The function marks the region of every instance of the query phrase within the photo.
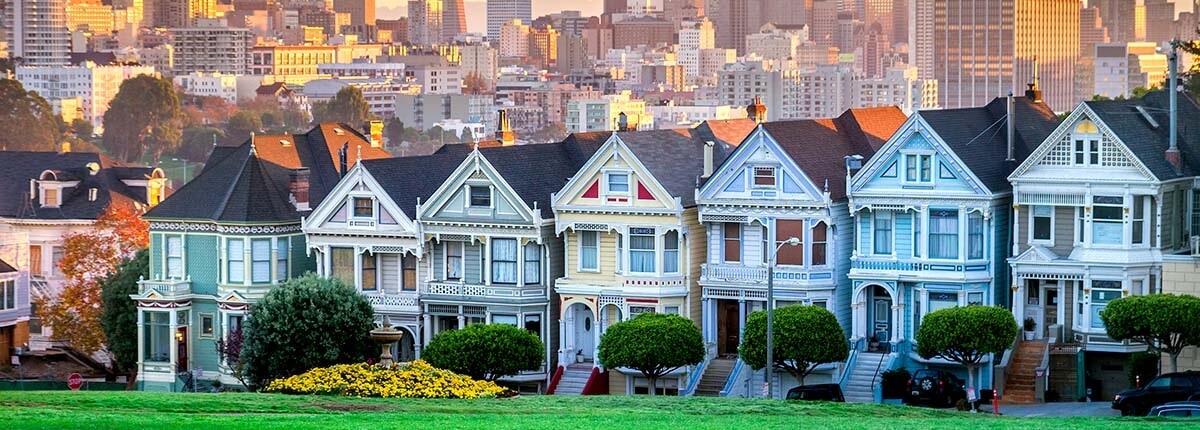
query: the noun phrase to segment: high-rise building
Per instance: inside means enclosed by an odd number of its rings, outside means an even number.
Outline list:
[[[36,67],[21,66],[16,68],[15,74],[26,90],[35,91],[49,101],[79,98],[82,102],[82,119],[89,121],[102,132],[103,118],[113,97],[115,97],[121,84],[125,80],[142,74],[155,75],[155,70],[148,66],[114,65],[97,65],[88,61],[78,66]]]
[[[500,36],[500,29],[501,25],[514,19],[518,19],[527,24],[532,22],[532,11],[531,0],[487,0],[487,36],[489,40],[494,41],[499,40]]]
[[[917,55],[916,67],[928,67],[920,72],[922,79],[931,74],[938,82],[940,105],[945,108],[982,106],[994,98],[1012,92],[1020,94],[1028,83],[1034,83],[1034,71],[1038,72],[1037,82],[1043,91],[1045,101],[1052,110],[1067,110],[1073,106],[1074,69],[1079,55],[1079,0],[917,0],[909,15],[916,17],[915,33],[910,28],[910,47]]]
[[[1107,97],[1130,97],[1134,88],[1150,88],[1161,85],[1166,80],[1168,67],[1166,55],[1156,52],[1157,44],[1152,42],[1132,42],[1130,43],[1117,43],[1097,44],[1095,50],[1095,94]]]
[[[745,54],[745,36],[757,31],[763,22],[763,4],[761,0],[707,0],[705,7],[706,13],[714,23],[716,34],[716,43],[718,47],[736,49],[739,55]]]
[[[531,28],[528,34],[528,63],[536,65],[544,69],[548,69],[555,66],[557,61],[559,35],[558,31],[551,26],[547,26],[542,28]]]
[[[712,22],[707,19],[703,18],[698,22],[684,22],[683,26],[679,31],[678,63],[684,67],[685,74],[690,80],[700,75],[700,50],[705,49],[715,48],[715,32]]]
[[[172,29],[174,48],[173,58],[175,75],[179,75],[197,72],[220,72],[226,74],[248,74],[249,55],[252,34],[250,29],[221,26],[214,20],[200,20],[195,27]]]
[[[835,0],[815,0],[813,4],[813,11],[809,22],[810,30],[809,32],[811,40],[822,46],[837,46],[837,31],[838,23],[837,19],[838,7],[838,2]]]
[[[464,0],[443,0],[442,33],[441,39],[444,41],[452,41],[456,36],[467,33],[466,18]]]
[[[807,24],[809,15],[812,11],[814,0],[759,0],[763,3],[762,8],[763,12],[762,19],[763,23],[770,23],[788,26]]]
[[[180,28],[193,26],[198,19],[214,18],[216,14],[216,0],[156,0],[155,17],[155,25],[168,28]]]
[[[408,39],[411,43],[419,45],[430,45],[437,44],[443,41],[443,0],[409,0],[408,5]]]
[[[1099,8],[1101,18],[1113,42],[1133,42],[1146,40],[1146,9],[1141,0],[1090,0],[1088,5]]]
[[[70,47],[70,34],[66,12],[66,0],[8,0],[4,12],[4,24],[8,37],[8,53],[10,58],[21,57],[25,66],[65,66],[69,63]]]
[[[617,14],[623,14],[627,12],[628,6],[628,0],[603,0],[602,12],[601,17],[603,23],[612,23],[612,15]]]
[[[1160,43],[1168,41],[1175,37],[1175,30],[1174,26],[1175,16],[1175,3],[1167,0],[1145,0],[1145,41],[1148,42]]]
[[[376,13],[375,0],[332,0],[334,12],[350,13],[350,25],[359,26],[363,26],[374,25],[376,20]]]
[[[501,25],[498,38],[493,40],[498,40],[498,54],[500,58],[525,58],[529,53],[529,39],[530,27],[518,19],[514,19]]]

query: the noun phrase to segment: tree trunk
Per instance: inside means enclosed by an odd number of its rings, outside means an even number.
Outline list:
[[[975,385],[974,385],[976,366],[972,365],[968,365],[967,368],[968,377],[967,392],[971,393],[975,392]],[[978,394],[976,392],[973,397],[978,398]]]
[[[1180,352],[1173,352],[1169,354],[1170,358],[1170,363],[1171,373],[1178,372],[1178,367],[1177,360]]]
[[[657,378],[653,377],[649,378],[650,387],[649,391],[649,395],[653,396],[656,395],[656,382]]]

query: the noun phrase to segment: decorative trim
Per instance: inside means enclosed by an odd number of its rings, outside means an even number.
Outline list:
[[[234,303],[228,302],[218,301],[218,309],[222,311],[246,311],[250,308],[248,303]]]
[[[182,308],[191,306],[191,300],[177,302],[173,301],[162,301],[142,300],[138,300],[138,308],[156,308],[161,309]]]
[[[265,235],[302,232],[301,224],[297,221],[293,224],[281,225],[252,225],[248,226],[205,223],[171,222],[150,222],[150,231],[198,232],[213,232],[223,234],[242,234]]]

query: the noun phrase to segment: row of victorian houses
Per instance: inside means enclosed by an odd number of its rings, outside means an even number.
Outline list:
[[[767,263],[775,261],[776,306],[800,304],[826,307],[838,316],[854,349],[849,362],[828,366],[815,377],[843,384],[852,395],[869,401],[878,370],[935,367],[963,372],[947,362],[917,357],[913,337],[923,315],[945,307],[975,304],[1008,306],[1018,320],[1035,319],[1034,355],[1069,355],[1070,359],[1044,363],[1043,384],[1070,399],[1090,388],[1106,394],[1123,387],[1125,355],[1145,348],[1108,339],[1097,313],[1114,298],[1163,291],[1164,265],[1186,271],[1193,249],[1197,153],[1200,143],[1200,109],[1189,99],[1181,103],[1177,148],[1170,148],[1166,96],[1157,92],[1139,100],[1083,102],[1060,121],[1032,91],[975,108],[919,112],[907,118],[896,108],[850,110],[838,118],[776,122],[710,121],[692,129],[573,134],[561,143],[516,146],[503,123],[495,141],[445,147],[430,156],[391,158],[374,139],[343,125],[322,125],[306,135],[254,137],[239,147],[219,147],[201,175],[150,212],[152,270],[137,296],[142,350],[139,378],[144,389],[172,389],[181,370],[209,369],[208,377],[233,382],[211,344],[241,326],[248,305],[283,280],[309,270],[353,284],[387,320],[407,334],[393,352],[402,359],[418,358],[423,345],[437,333],[480,322],[514,324],[537,334],[546,343],[546,366],[510,379],[541,392],[644,393],[647,381],[594,361],[600,335],[611,325],[644,312],[675,313],[696,321],[710,350],[705,361],[668,379],[667,390],[683,394],[752,395],[761,377],[735,358],[746,315],[766,306]],[[1010,354],[989,360],[980,385],[1026,387],[1032,375],[999,372],[1018,358]],[[754,105],[749,116],[763,118],[762,106]]]
[[[1155,92],[1139,100],[1083,102],[1061,120],[1043,104],[1035,88],[1022,97],[999,98],[983,107],[919,112],[907,118],[896,108],[855,109],[831,119],[766,122],[749,120],[708,121],[693,129],[577,133],[558,143],[516,146],[502,114],[497,139],[472,146],[450,145],[429,156],[392,157],[380,148],[380,136],[365,136],[343,124],[323,124],[302,135],[257,135],[238,147],[217,147],[201,174],[144,215],[151,224],[151,273],[138,292],[139,384],[145,390],[178,390],[185,372],[236,384],[215,352],[215,341],[242,327],[249,305],[279,283],[309,271],[343,280],[365,294],[378,315],[406,333],[394,352],[402,361],[420,357],[422,346],[440,332],[482,322],[512,324],[536,333],[546,345],[545,367],[511,377],[510,381],[545,393],[645,393],[647,381],[595,362],[600,335],[614,323],[648,312],[681,314],[699,324],[709,351],[704,362],[666,379],[667,391],[683,394],[756,395],[762,376],[736,360],[736,350],[747,314],[766,307],[767,265],[774,261],[775,305],[820,305],[836,314],[853,348],[849,361],[825,367],[806,382],[840,382],[851,396],[870,401],[879,370],[932,367],[964,372],[947,362],[917,357],[913,338],[923,314],[951,306],[978,304],[1009,307],[1017,320],[1035,319],[1035,339],[985,365],[981,388],[1011,386],[1017,398],[1035,376],[1068,399],[1092,390],[1106,396],[1124,386],[1126,355],[1146,347],[1109,340],[1097,313],[1116,297],[1192,288],[1199,219],[1196,166],[1200,164],[1200,108],[1187,96],[1180,102],[1177,143],[1171,145],[1167,95]],[[87,177],[48,168],[30,183],[30,207],[46,214],[55,184]],[[1039,376],[1003,371],[1026,352],[1048,357]],[[33,257],[9,256],[0,237],[0,259],[15,258],[18,269]],[[0,263],[0,285],[11,276]],[[750,118],[766,116],[757,103]]]

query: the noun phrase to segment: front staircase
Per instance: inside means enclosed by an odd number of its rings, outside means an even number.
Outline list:
[[[594,367],[592,363],[574,363],[569,365],[565,368],[560,380],[554,391],[554,395],[581,395]]]
[[[887,354],[883,353],[876,353],[860,352],[853,368],[848,370],[850,374],[843,392],[846,402],[871,403],[875,402],[874,393],[874,386],[881,382],[881,377],[877,374],[884,370],[882,363],[886,360]]]
[[[694,393],[694,396],[702,396],[715,397],[720,395],[737,360],[733,359],[713,358],[707,365]]]
[[[1035,393],[1035,380],[1037,367],[1041,364],[1046,345],[1044,341],[1021,341],[1007,371],[1007,378],[1002,400],[1007,403],[1032,403],[1036,402]]]

